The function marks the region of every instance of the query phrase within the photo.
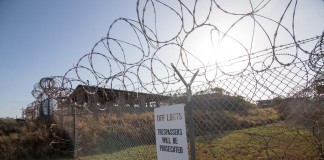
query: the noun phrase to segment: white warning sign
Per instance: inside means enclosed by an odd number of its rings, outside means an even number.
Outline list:
[[[158,160],[188,160],[188,151],[186,133],[185,119],[184,108],[185,104],[177,104],[175,105],[167,106],[156,108],[154,109],[155,127],[156,138],[157,156]]]

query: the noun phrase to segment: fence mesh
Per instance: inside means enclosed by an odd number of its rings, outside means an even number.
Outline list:
[[[206,84],[197,85],[192,87],[193,94],[192,98],[196,151],[196,159],[203,159],[319,159],[323,157],[323,125],[324,101],[322,91],[318,89],[321,85],[317,79],[303,68],[301,64],[292,64],[292,65],[279,67],[255,74],[251,73],[234,76],[228,76]],[[156,153],[154,123],[154,108],[159,106],[182,103],[187,103],[186,90],[180,89],[176,92],[167,93],[165,96],[157,95],[152,99],[141,104],[138,97],[134,98],[125,95],[114,103],[102,105],[96,103],[79,105],[69,105],[61,108],[69,111],[61,111],[66,114],[61,119],[57,116],[57,124],[62,123],[65,130],[73,135],[74,126],[77,131],[75,147],[78,156],[87,159],[156,159]],[[85,88],[85,92],[89,98],[98,96],[98,91],[90,95]],[[72,108],[76,108],[76,127],[74,123],[74,114]],[[107,93],[113,91],[106,88]],[[118,91],[113,92],[117,95]],[[153,96],[149,94],[145,96]]]
[[[54,122],[51,127],[54,139],[50,145],[55,150],[72,154],[80,159],[156,159],[154,116],[154,108],[181,103],[188,104],[187,99],[188,90],[170,65],[172,62],[186,81],[190,80],[198,70],[198,74],[191,87],[191,102],[193,110],[193,122],[196,159],[324,159],[324,77],[323,72],[324,62],[323,49],[324,33],[305,39],[297,39],[298,35],[295,24],[297,17],[297,0],[291,0],[284,4],[278,4],[272,1],[248,2],[250,8],[246,12],[243,8],[241,13],[228,9],[225,4],[211,0],[206,4],[199,1],[176,1],[164,2],[155,0],[147,1],[138,0],[136,8],[138,20],[119,18],[112,23],[106,36],[99,40],[90,52],[79,59],[77,63],[63,75],[43,78],[35,85],[32,93],[37,100],[31,104],[37,104],[46,98],[55,99],[57,103],[53,116]],[[214,21],[220,13],[230,17],[238,17],[224,28]],[[211,56],[205,55],[209,46],[225,44],[231,42],[225,49],[211,50]],[[236,36],[235,28],[250,28],[251,32],[246,31],[247,36]],[[26,114],[30,112],[35,116],[36,105],[31,105],[26,110]],[[269,14],[269,8],[274,8],[273,3],[277,5],[278,14]],[[165,24],[170,24],[173,30],[161,30]],[[187,128],[189,123],[188,107],[185,106]],[[246,20],[250,27],[238,25]],[[199,10],[208,12],[198,14]],[[187,130],[188,142],[190,134]]]

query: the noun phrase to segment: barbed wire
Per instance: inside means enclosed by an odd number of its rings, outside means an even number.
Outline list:
[[[209,92],[217,86],[221,86],[232,95],[245,97],[250,101],[280,97],[298,96],[302,93],[310,93],[315,96],[316,77],[323,77],[324,65],[324,54],[323,50],[324,32],[305,39],[298,39],[295,27],[295,23],[298,0],[289,0],[282,10],[278,19],[263,13],[273,1],[269,0],[263,0],[257,3],[247,0],[249,9],[241,12],[228,9],[222,3],[215,0],[205,1],[204,7],[200,7],[202,1],[195,0],[191,1],[177,0],[171,1],[149,0],[138,0],[136,6],[137,19],[119,18],[110,25],[106,36],[101,38],[93,47],[90,52],[79,58],[76,64],[61,76],[45,77],[35,84],[32,94],[37,100],[26,107],[29,108],[37,107],[40,101],[49,98],[81,108],[89,112],[94,112],[84,103],[78,104],[69,96],[78,84],[91,87],[82,87],[87,94],[96,94],[100,88],[160,94],[161,95],[178,94],[185,93],[184,88],[170,64],[173,63],[185,78],[189,78],[198,70],[195,93]],[[190,50],[190,38],[199,30],[208,31],[208,42],[215,48],[226,40],[230,40],[243,50],[232,58],[217,59],[212,63],[203,61],[198,53]],[[244,41],[237,35],[230,34],[245,20],[249,20],[252,31]],[[227,28],[221,30],[220,22],[214,21],[216,15],[215,11],[235,19]],[[254,47],[258,44],[256,34],[263,34],[264,39],[263,49],[256,51]],[[71,140],[56,136],[57,140],[50,145],[64,145]],[[107,109],[103,104],[99,103],[95,105],[101,111]],[[281,42],[281,35],[286,35],[285,39],[286,43]],[[161,25],[167,25],[167,30],[161,30]],[[128,27],[129,32],[118,34]],[[216,51],[210,51],[216,55],[221,54]],[[280,88],[281,83],[285,84],[285,88]],[[56,124],[51,129],[55,133]],[[298,68],[298,72],[294,72],[294,68]],[[240,84],[239,87],[230,84]],[[77,137],[82,137],[82,131]],[[267,26],[274,26],[272,30]],[[304,89],[311,88],[311,92]],[[203,15],[198,13],[205,11]],[[87,123],[80,119],[81,123]],[[287,25],[287,21],[292,21]],[[292,12],[290,16],[288,12]]]
[[[285,26],[282,23],[288,9],[292,8],[294,13],[291,20],[294,22],[297,2],[290,0],[278,21],[265,16],[258,14],[263,9],[271,2],[269,1],[262,1],[255,8],[250,1],[251,11],[244,13],[237,13],[224,9],[220,4],[215,1],[210,1],[209,13],[203,23],[199,24],[197,22],[198,17],[195,16],[196,8],[198,1],[194,1],[194,8],[190,10],[183,1],[178,1],[171,5],[161,1],[137,1],[137,21],[125,18],[120,18],[114,21],[110,26],[106,37],[104,37],[96,43],[90,53],[80,58],[76,65],[67,72],[64,76],[67,80],[68,75],[74,73],[76,77],[75,81],[85,85],[89,85],[111,88],[119,87],[125,90],[134,90],[140,88],[146,92],[153,92],[162,94],[170,90],[170,86],[181,81],[175,76],[174,72],[170,66],[168,60],[159,58],[159,52],[165,48],[171,46],[179,48],[179,55],[177,56],[176,65],[180,71],[189,76],[197,69],[213,67],[223,75],[234,76],[239,75],[246,71],[250,72],[261,72],[277,65],[284,66],[288,66],[297,63],[304,62],[299,55],[303,54],[309,56],[310,64],[305,64],[309,69],[320,72],[323,67],[321,63],[323,53],[322,49],[323,41],[323,34],[307,39],[297,40],[294,29],[290,30]],[[201,27],[212,27],[211,33],[217,31],[223,40],[226,37],[230,37],[242,46],[246,52],[245,55],[226,61],[227,65],[223,63],[218,63],[206,65],[197,57],[197,53],[192,53],[186,49],[185,43],[187,38],[195,31]],[[270,21],[277,25],[273,36],[266,32],[265,33],[270,45],[268,49],[256,52],[251,52],[251,48],[245,46],[239,41],[229,35],[229,32],[235,27],[238,22],[247,17],[253,18],[253,23],[258,24],[261,29],[265,31],[265,29],[255,17],[260,17]],[[180,27],[172,27],[175,28],[181,28],[171,38],[164,40],[160,38],[156,24],[157,19],[154,20],[154,28],[149,28],[145,18],[149,7],[153,8],[153,18],[156,18],[156,14],[157,6],[165,7],[175,14],[180,22]],[[216,24],[209,23],[209,20],[212,16],[212,10],[219,9],[225,13],[234,16],[240,16],[239,20],[232,24],[228,30],[224,31],[219,30]],[[131,42],[123,40],[113,36],[114,27],[119,23],[125,24],[129,26],[137,38]],[[280,28],[284,29],[291,37],[291,43],[281,45],[277,45],[276,39]],[[95,56],[107,61],[109,65],[105,72],[100,72],[96,66]],[[223,70],[224,67],[236,64],[241,64],[245,61],[247,65],[237,72],[230,73]],[[184,14],[186,10],[193,20],[193,25],[188,31],[183,27],[186,26]],[[135,61],[131,62],[133,55],[124,51],[128,46],[142,54]],[[95,79],[90,84],[88,79],[82,78],[81,71],[85,70]],[[317,41],[317,44],[312,48],[307,50],[302,47],[302,44],[308,43]],[[201,67],[190,67],[192,58],[196,60],[199,64],[194,64]],[[96,51],[100,44],[106,49],[106,53]],[[206,74],[207,68],[197,75],[203,78]],[[113,47],[114,43],[120,50],[120,52]],[[148,73],[144,76],[140,76],[143,71]],[[177,10],[176,4],[180,6],[180,10]],[[291,48],[295,48],[295,52],[290,51]],[[205,78],[205,82],[212,81]],[[155,69],[157,65],[163,66]],[[251,44],[254,43],[252,34],[252,38]],[[166,74],[161,76],[161,71]],[[251,63],[255,59],[259,61]],[[80,64],[87,61],[87,64]],[[255,29],[252,33],[255,34]],[[294,23],[290,25],[294,26]]]

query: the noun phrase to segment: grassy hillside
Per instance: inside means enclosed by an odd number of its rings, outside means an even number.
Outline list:
[[[278,124],[274,125],[270,125],[259,127],[257,127],[230,132],[222,136],[216,135],[212,135],[205,137],[196,137],[196,154],[198,160],[229,159],[292,159],[296,160],[313,159],[320,156],[318,152],[316,151],[315,138],[311,133],[304,129],[295,127],[290,127],[284,124]],[[122,159],[126,160],[139,159],[147,160],[156,159],[156,150],[155,145],[142,145],[110,154],[102,154],[77,158],[81,160],[100,159]]]
[[[258,127],[235,131],[229,133],[221,137],[200,138],[202,140],[198,140],[197,147],[197,158],[200,159],[292,159],[296,160],[313,159],[320,156],[317,149],[316,140],[312,133],[302,128],[295,127],[291,127],[286,125],[280,124],[270,125]]]
[[[153,112],[145,112],[143,113],[127,113],[118,115],[113,113],[102,113],[92,114],[88,113],[79,115],[77,129],[79,137],[78,142],[78,149],[79,147],[78,156],[95,155],[105,153],[113,153],[133,147],[138,146],[155,144],[154,121]],[[233,130],[255,127],[269,123],[274,123],[281,119],[276,110],[269,108],[250,107],[239,112],[234,110],[224,110],[220,109],[216,110],[194,111],[194,123],[196,136],[223,134]],[[65,117],[63,124],[65,124],[67,130],[73,130],[73,125],[67,125],[68,124],[72,124],[73,118],[71,117]]]

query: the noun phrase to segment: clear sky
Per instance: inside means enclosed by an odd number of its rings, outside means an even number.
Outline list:
[[[108,27],[116,18],[123,17],[136,18],[136,0],[98,0],[94,1],[84,0],[73,0],[69,1],[63,0],[48,1],[38,0],[0,0],[0,83],[0,117],[13,117],[22,115],[20,109],[31,103],[34,99],[31,93],[34,84],[38,82],[42,77],[57,75],[62,75],[83,55],[89,52],[95,43],[107,34]]]
[[[48,76],[62,75],[77,62],[79,58],[90,51],[95,43],[107,34],[109,25],[116,19],[120,17],[124,17],[132,19],[137,19],[136,10],[136,0],[57,0],[53,1],[35,0],[0,0],[0,107],[0,117],[13,117],[21,115],[21,108],[31,103],[34,99],[31,93],[34,84],[38,82],[41,78]],[[320,35],[324,27],[324,2],[321,0],[300,0],[298,8],[298,20],[296,21],[299,39],[309,38],[316,35]],[[280,0],[273,0],[274,5],[268,9],[266,14],[280,15],[275,6],[282,5]],[[225,29],[227,27],[225,22],[230,20],[223,17],[214,18],[214,23],[224,24]],[[168,19],[159,24],[163,27],[169,28],[174,23]],[[236,7],[238,11],[241,11],[240,5],[229,1],[227,4]],[[193,37],[195,41],[201,41],[199,37]],[[160,17],[166,16],[162,10]],[[190,42],[190,44],[196,44],[199,42]],[[288,1],[282,2],[285,6]],[[126,32],[123,36],[127,38]],[[201,48],[193,48],[194,49],[201,50]],[[240,36],[245,35],[242,32]]]

